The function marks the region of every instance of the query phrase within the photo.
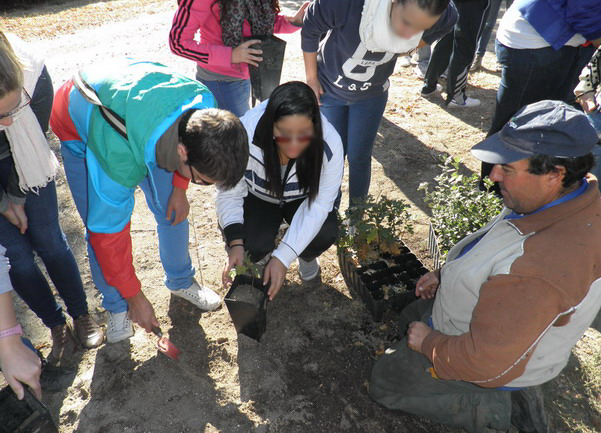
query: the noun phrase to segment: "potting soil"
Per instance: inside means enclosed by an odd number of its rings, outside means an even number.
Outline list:
[[[242,302],[258,305],[261,301],[263,296],[263,292],[249,284],[239,285],[230,295],[230,299],[237,301]]]

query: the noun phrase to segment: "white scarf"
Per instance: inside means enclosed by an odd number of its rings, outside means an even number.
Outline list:
[[[38,189],[44,187],[55,178],[59,167],[59,162],[50,148],[30,105],[28,105],[15,116],[12,125],[4,129],[8,139],[19,179],[19,186],[22,192],[30,191],[37,193]],[[44,66],[43,60],[35,55],[22,40],[13,35],[6,35],[15,53],[23,66],[24,78],[24,87],[31,97],[33,95],[36,85]]]
[[[407,53],[416,48],[420,42],[423,32],[421,32],[409,39],[398,37],[391,26],[390,17],[392,4],[392,0],[365,0],[359,30],[361,41],[369,51],[376,52],[403,53]]]

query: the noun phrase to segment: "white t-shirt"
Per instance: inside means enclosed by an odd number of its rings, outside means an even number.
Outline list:
[[[550,45],[530,24],[522,15],[519,10],[519,2],[514,2],[510,8],[505,12],[498,29],[496,37],[502,44],[508,47],[516,49],[536,49],[549,47]],[[568,46],[576,47],[586,42],[586,40],[581,34],[577,34],[564,44]]]

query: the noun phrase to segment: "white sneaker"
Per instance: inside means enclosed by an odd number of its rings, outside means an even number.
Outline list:
[[[195,305],[202,310],[207,311],[215,310],[221,303],[221,297],[214,291],[206,287],[200,286],[195,279],[194,283],[186,289],[174,290],[171,291],[172,295],[185,299]]]
[[[451,101],[448,105],[449,108],[471,108],[480,106],[481,102],[479,99],[471,98],[464,95],[462,98],[464,100],[453,98]]]
[[[416,76],[420,79],[424,79],[425,77],[426,72],[427,68],[425,68],[421,67],[419,64],[414,67],[414,72]]]
[[[398,59],[398,61],[400,66],[403,67],[409,67],[411,64],[411,60],[410,56],[403,56]]]
[[[320,265],[318,259],[316,258],[310,261],[306,261],[298,257],[298,269],[299,275],[302,281],[306,282],[310,281],[314,279],[318,276],[320,269]]]
[[[126,339],[131,337],[134,333],[132,323],[128,317],[128,312],[127,311],[120,313],[113,313],[109,312],[107,326],[107,330],[106,335],[108,343],[115,343]]]
[[[442,85],[438,83],[437,83],[435,88],[434,89],[430,89],[425,86],[422,88],[421,93],[420,91],[422,97],[428,97],[433,95],[437,93],[441,93],[443,89]]]

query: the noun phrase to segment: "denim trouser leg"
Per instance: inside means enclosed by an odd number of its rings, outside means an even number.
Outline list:
[[[246,113],[250,108],[250,104],[249,100],[251,92],[251,85],[249,79],[229,82],[223,81],[211,81],[198,79],[204,84],[205,84],[214,96],[219,108],[228,110],[235,114],[238,118]]]
[[[61,151],[66,176],[72,196],[79,214],[85,226],[87,219],[88,193],[87,192],[87,169],[84,158],[75,156],[62,144]],[[86,239],[89,262],[92,278],[96,287],[102,295],[103,299],[102,304],[105,309],[112,313],[120,313],[128,310],[128,304],[115,287],[108,284],[104,278],[93,249],[89,242],[87,232]]]
[[[388,97],[388,91],[374,97],[350,102],[340,100],[326,94],[322,96],[322,112],[340,134],[349,163],[349,198],[351,203],[355,199],[364,197],[368,194],[371,176],[371,158],[373,146]]]
[[[0,242],[7,250],[6,254],[11,264],[10,276],[14,289],[43,322],[49,328],[66,323],[60,307],[57,303],[46,279],[35,262],[33,252],[36,251],[43,262],[49,275],[72,317],[76,318],[88,312],[87,301],[79,271],[74,256],[59,225],[56,189],[54,181],[38,190],[38,194],[28,193],[26,197],[25,210],[28,220],[28,228],[25,234],[21,235],[17,228],[8,222],[4,217],[0,217]]]
[[[497,39],[496,44],[497,59],[502,66],[502,73],[501,80],[497,94],[495,111],[488,136],[498,132],[516,112],[526,105],[543,100],[565,100],[568,90],[573,80],[580,51],[578,47],[565,46],[557,51],[550,47],[538,49],[513,49],[503,45]]]
[[[171,290],[187,289],[194,281],[195,270],[192,264],[189,252],[189,224],[187,219],[176,225],[171,225],[172,217],[167,221],[166,211],[173,188],[172,183],[173,174],[157,167],[151,172],[152,180],[147,176],[140,185],[145,195],[147,203],[155,217],[157,224],[160,257],[165,273],[165,285]],[[155,190],[157,195],[155,198]]]
[[[483,27],[479,36],[477,49],[476,53],[479,57],[484,55],[494,28],[496,24],[502,0],[490,0],[488,11],[486,17],[486,22]],[[506,6],[508,9],[513,0],[506,0]]]

